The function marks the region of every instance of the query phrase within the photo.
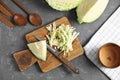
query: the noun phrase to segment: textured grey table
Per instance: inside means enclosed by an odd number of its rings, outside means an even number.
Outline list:
[[[62,66],[51,71],[47,73],[42,73],[39,68],[37,64],[33,65],[31,68],[24,72],[20,72],[16,63],[13,58],[12,54],[17,51],[24,50],[22,49],[27,49],[26,42],[25,37],[24,39],[25,34],[34,30],[38,28],[39,27],[32,26],[32,25],[28,23],[27,26],[23,27],[16,26],[12,31],[10,28],[9,28],[4,24],[0,22],[0,80],[110,80],[98,69],[87,59],[85,55],[81,56],[77,58],[72,61],[80,70],[80,74],[68,73],[64,70]],[[61,12],[54,10],[48,6],[44,0],[18,0],[22,2],[25,7],[29,9],[29,11],[34,12],[35,12],[41,15],[43,22],[42,26],[54,20],[63,16],[67,16],[73,26],[76,26],[77,30],[78,31],[80,32],[79,39],[82,45],[84,46],[90,38],[104,22],[114,11],[120,4],[120,0],[110,0],[108,5],[105,11],[101,17],[99,19],[92,23],[88,24],[81,24],[80,26],[76,20],[75,10],[74,10],[67,12]],[[10,8],[16,12],[26,15],[23,11],[16,6],[11,0],[3,0]]]

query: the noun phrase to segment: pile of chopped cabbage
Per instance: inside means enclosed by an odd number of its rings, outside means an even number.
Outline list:
[[[58,27],[57,28],[55,23],[53,23],[51,24],[50,25],[46,27],[49,32],[46,36],[48,40],[50,46],[55,46],[63,52],[65,53],[69,53],[68,52],[73,50],[72,45],[72,43],[79,34],[80,33],[73,31],[76,29],[72,27],[73,26],[67,25],[62,24]]]

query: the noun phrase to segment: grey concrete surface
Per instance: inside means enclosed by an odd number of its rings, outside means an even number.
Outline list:
[[[69,73],[65,71],[65,69],[61,66],[51,71],[46,73],[42,73],[37,64],[33,65],[31,68],[24,72],[20,72],[18,69],[18,67],[12,55],[14,52],[22,50],[27,49],[26,43],[27,45],[24,35],[36,29],[41,28],[39,27],[35,27],[28,23],[25,27],[21,27],[17,26],[13,29],[11,29],[4,24],[0,22],[0,80],[110,80],[105,75],[90,62],[85,55],[81,56],[77,58],[72,61],[80,70],[80,74]],[[114,11],[120,4],[120,0],[110,0],[108,5],[105,11],[99,19],[92,23],[88,24],[78,24],[78,22],[76,20],[76,16],[75,9],[68,12],[63,12],[57,11],[48,6],[44,0],[18,0],[21,1],[24,6],[31,12],[35,12],[42,16],[43,24],[41,25],[46,25],[46,24],[55,20],[63,16],[67,16],[71,23],[71,24],[77,28],[76,31],[80,32],[79,39],[83,47],[85,45],[90,38],[100,27],[104,22]],[[24,12],[13,3],[12,0],[3,0],[14,12],[21,13],[27,16]]]

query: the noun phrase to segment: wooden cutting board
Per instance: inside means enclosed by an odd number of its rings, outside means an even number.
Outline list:
[[[34,61],[33,62],[37,61],[38,65],[39,63],[39,67],[40,67],[42,72],[47,72],[61,65],[62,64],[53,54],[48,51],[47,54],[47,60],[46,61],[42,61],[37,59]],[[48,33],[48,29],[47,31],[46,26],[43,27],[38,29],[34,31],[27,34],[26,35],[25,37],[28,43],[36,42],[37,40],[33,37],[34,35],[38,36],[43,39],[46,39],[45,35]],[[70,51],[69,54],[71,54],[67,57],[63,56],[70,61],[71,60],[83,54],[84,52],[84,51],[78,39],[74,39],[76,40],[73,42],[73,51]],[[70,25],[70,23],[66,17],[63,17],[55,21],[56,25],[58,26],[62,24],[69,25]],[[29,50],[25,50],[24,49],[24,53],[27,52],[26,54],[31,53]],[[22,54],[23,52],[23,51],[21,51],[16,53],[14,54]],[[32,62],[29,67],[28,65],[28,69],[31,65],[32,64],[33,64]],[[63,53],[59,54],[62,55],[63,55]]]
[[[48,52],[47,59],[45,62],[40,60],[37,61],[42,71],[45,72],[49,71],[61,65],[61,62],[57,59],[56,59],[52,53]],[[47,26],[45,26],[41,28],[29,33],[26,35],[26,39],[28,43],[35,42],[36,41],[34,37],[32,36],[36,35],[43,39],[45,39],[45,35],[49,32],[48,31],[45,27]],[[73,51],[70,52],[71,55],[67,57],[65,57],[69,60],[71,60],[83,54],[83,49],[78,39],[76,39],[73,43]],[[62,18],[55,21],[55,22],[57,26],[62,25],[60,24],[70,25],[70,23],[66,17],[64,17]]]

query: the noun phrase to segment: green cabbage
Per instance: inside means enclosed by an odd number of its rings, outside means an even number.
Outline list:
[[[46,0],[47,3],[54,9],[61,11],[67,11],[72,9],[78,6],[82,1],[83,0]]]
[[[90,23],[98,19],[102,14],[106,8],[109,1],[110,0],[83,0],[79,6],[78,6],[76,10],[78,19],[78,21],[80,24],[84,22],[86,23]]]

